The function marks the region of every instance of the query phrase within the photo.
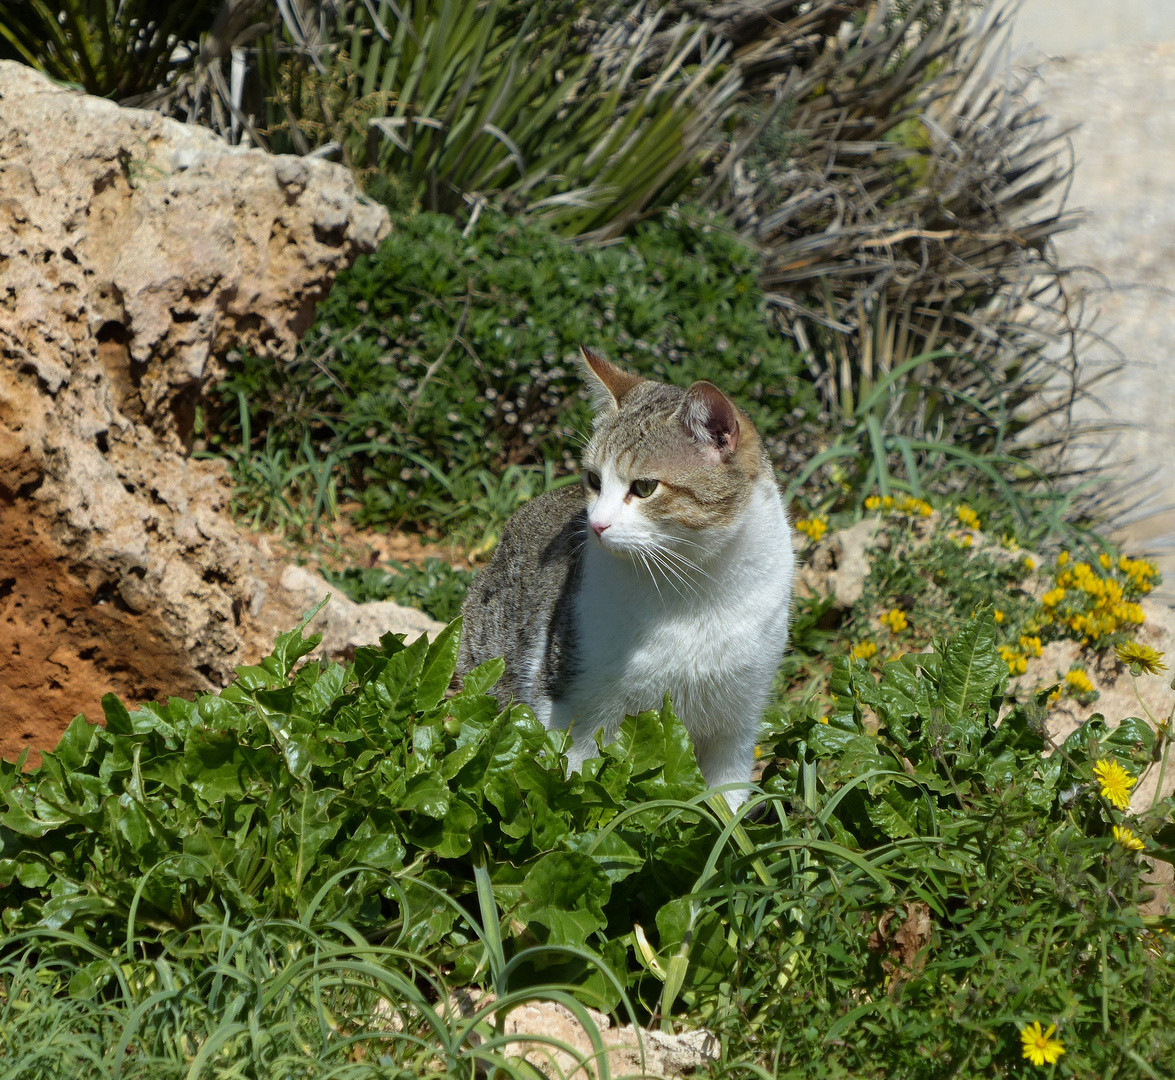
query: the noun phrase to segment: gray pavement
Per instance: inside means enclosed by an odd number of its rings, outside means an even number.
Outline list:
[[[1159,555],[1168,583],[1163,593],[1175,598],[1175,510],[1164,509],[1175,503],[1175,0],[1025,0],[1013,32],[1014,63],[1038,68],[1042,76],[1036,92],[1052,124],[1074,129],[1071,138],[1077,164],[1069,206],[1083,208],[1087,217],[1077,229],[1056,238],[1061,262],[1080,268],[1069,279],[1070,292],[1101,312],[1095,327],[1108,341],[1086,343],[1081,357],[1090,372],[1119,358],[1123,369],[1103,383],[1097,391],[1105,412],[1088,405],[1081,410],[1081,419],[1110,419],[1123,425],[1109,456],[1124,477],[1136,480],[1147,477],[1145,504],[1122,532],[1133,547]]]

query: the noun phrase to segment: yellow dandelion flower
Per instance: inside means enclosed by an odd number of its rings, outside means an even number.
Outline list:
[[[1066,674],[1065,679],[1066,684],[1077,694],[1085,694],[1092,693],[1095,688],[1093,683],[1085,670],[1080,668],[1074,668]]]
[[[1055,1064],[1064,1053],[1065,1049],[1061,1041],[1052,1037],[1056,1030],[1055,1023],[1044,1030],[1039,1021],[1035,1021],[1021,1030],[1022,1056],[1038,1067]]]
[[[998,624],[1003,622],[1005,618],[1005,613],[999,609],[993,609],[993,617],[996,623]]]
[[[882,625],[889,629],[890,633],[895,636],[899,633],[907,628],[908,622],[905,614],[901,609],[895,608],[890,611],[880,616],[879,619]]]
[[[828,521],[826,517],[814,517],[800,520],[795,523],[796,530],[807,535],[813,543],[818,542],[828,529]]]
[[[852,649],[851,654],[854,659],[863,659],[868,660],[877,654],[877,646],[874,642],[867,640],[863,640],[855,645]]]
[[[1115,647],[1116,656],[1123,663],[1140,668],[1145,674],[1157,674],[1168,669],[1162,661],[1165,654],[1149,646],[1136,642],[1128,642]]]
[[[1068,551],[1061,551],[1057,557],[1057,566],[1063,566],[1068,562],[1070,557]]]
[[[969,528],[980,529],[980,520],[978,514],[971,508],[965,504],[961,504],[956,511],[957,518],[961,524]]]
[[[1138,851],[1145,850],[1145,844],[1131,829],[1124,827],[1114,826],[1112,831],[1115,840],[1124,848],[1129,851]]]
[[[1130,805],[1130,793],[1137,780],[1115,759],[1099,759],[1093,769],[1093,774],[1100,784],[1102,796],[1120,810],[1128,810]]]

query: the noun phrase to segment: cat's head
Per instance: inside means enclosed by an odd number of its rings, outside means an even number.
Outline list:
[[[582,370],[595,407],[594,431],[582,457],[581,470],[586,490],[589,523],[596,540],[609,551],[639,556],[656,547],[687,553],[693,545],[699,556],[716,554],[750,502],[756,482],[767,466],[760,438],[750,420],[715,385],[701,380],[685,388],[650,380],[621,370],[594,351],[584,348]]]

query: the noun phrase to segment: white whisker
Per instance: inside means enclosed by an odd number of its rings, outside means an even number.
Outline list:
[[[675,562],[681,571],[697,574],[713,582],[716,580],[701,567],[680,553],[664,545],[659,545],[658,550],[668,561]]]
[[[679,582],[688,586],[689,584],[673,566],[664,560],[656,548],[649,548],[646,552],[665,576],[666,581],[682,599],[686,598],[678,586]]]

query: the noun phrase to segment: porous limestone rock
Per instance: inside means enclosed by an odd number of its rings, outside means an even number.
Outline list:
[[[423,634],[433,637],[443,629],[444,625],[417,610],[388,601],[356,603],[331,586],[321,576],[302,567],[290,565],[284,568],[278,583],[286,595],[286,604],[305,611],[311,609],[329,596],[328,604],[310,626],[313,631],[322,635],[322,642],[314,654],[335,658],[349,658],[357,647],[375,644],[381,635],[390,631],[405,634],[405,641],[411,641]]]
[[[863,519],[847,529],[832,531],[809,550],[801,549],[800,563],[796,586],[800,594],[832,598],[837,609],[847,612],[860,600],[870,567],[869,552],[875,548],[884,550],[889,548],[889,538],[882,530],[882,520],[876,516]]]
[[[326,161],[279,157],[227,145],[203,129],[63,89],[26,67],[0,61],[0,755],[12,756],[25,745],[48,748],[75,712],[100,718],[99,698],[110,689],[131,702],[223,686],[238,664],[254,660],[275,632],[297,623],[295,604],[262,584],[281,577],[225,512],[229,492],[222,464],[188,458],[196,405],[220,358],[239,345],[289,358],[335,274],[377,244],[389,229],[386,211],[364,198],[346,169]]]
[[[596,1031],[591,1033],[572,1010],[560,1003],[536,999],[514,1006],[506,1016],[502,1034],[513,1038],[499,1051],[506,1059],[523,1059],[552,1080],[594,1080],[604,1074],[599,1051],[594,1047],[592,1035],[597,1034],[607,1060],[608,1074],[614,1077],[643,1077],[679,1080],[707,1068],[720,1056],[719,1040],[704,1027],[671,1034],[628,1024],[614,1025],[610,1017],[586,1006],[582,1012]],[[493,997],[474,989],[455,994],[450,1006],[464,1016],[471,1016],[493,1003]],[[494,1022],[492,1011],[485,1016],[487,1024]]]

